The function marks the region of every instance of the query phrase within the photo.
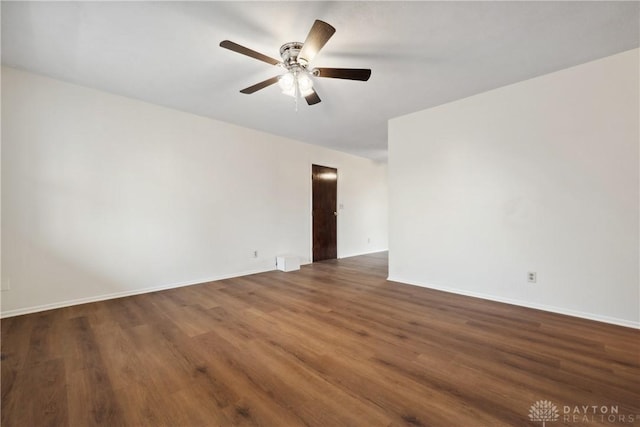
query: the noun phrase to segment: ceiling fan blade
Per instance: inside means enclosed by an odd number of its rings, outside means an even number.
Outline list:
[[[371,69],[360,69],[338,68],[318,68],[314,69],[314,75],[319,76],[317,77],[333,78],[353,80],[366,81],[370,78],[371,73]]]
[[[280,61],[265,55],[243,46],[228,40],[225,40],[220,43],[220,47],[222,47],[230,50],[259,60],[268,63],[272,65],[279,65]]]
[[[258,83],[256,84],[241,90],[240,92],[246,94],[251,94],[257,91],[267,87],[278,82],[279,76],[276,76]]]
[[[318,103],[322,101],[321,100],[316,92],[312,88],[312,92],[309,95],[305,96],[305,99],[308,105],[313,105]]]
[[[334,27],[327,23],[316,19],[308,35],[298,56],[300,58],[304,60],[308,63],[310,63],[316,55],[333,35],[336,31]]]

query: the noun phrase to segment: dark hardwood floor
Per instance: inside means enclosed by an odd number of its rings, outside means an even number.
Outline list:
[[[640,425],[640,331],[385,281],[388,257],[383,253],[303,266],[299,272],[271,272],[120,299],[88,304],[2,320],[2,426],[297,426],[541,426],[544,417],[547,426]],[[559,419],[551,421],[550,414],[529,418],[531,406],[544,399],[556,405]]]

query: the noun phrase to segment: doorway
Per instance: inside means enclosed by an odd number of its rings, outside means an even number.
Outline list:
[[[337,169],[318,165],[312,165],[312,222],[313,262],[337,258]]]

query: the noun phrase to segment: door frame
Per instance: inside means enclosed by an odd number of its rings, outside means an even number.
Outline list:
[[[308,231],[309,239],[309,263],[313,263],[313,178],[313,165],[326,167],[336,169],[337,178],[336,193],[336,212],[338,212],[336,219],[336,259],[341,259],[340,248],[340,230],[341,226],[340,197],[340,169],[337,165],[333,163],[310,161],[308,167],[309,203],[309,233]]]

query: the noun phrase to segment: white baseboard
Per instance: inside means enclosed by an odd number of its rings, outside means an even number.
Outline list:
[[[534,303],[506,298],[463,290],[457,289],[430,285],[417,282],[396,277],[389,276],[387,280],[441,291],[467,296],[529,308],[560,314],[591,320],[632,328],[636,329],[640,329],[640,322],[636,322],[624,319],[615,318],[592,313],[583,312],[565,308]]]
[[[387,249],[378,249],[370,251],[355,253],[342,254],[337,258],[340,259],[352,257],[366,255],[382,252],[385,252],[389,250]]]
[[[198,280],[138,289],[75,299],[62,301],[41,305],[11,310],[0,312],[0,318],[4,318],[33,313],[54,309],[95,302],[154,292],[159,291],[221,280],[237,277],[266,272],[275,270],[273,268],[253,270],[210,278],[206,278]]]

